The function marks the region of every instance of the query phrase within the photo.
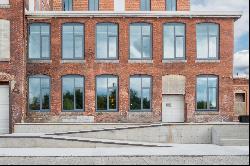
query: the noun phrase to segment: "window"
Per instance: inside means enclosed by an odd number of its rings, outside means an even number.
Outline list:
[[[46,76],[33,76],[29,78],[29,110],[32,111],[49,111],[50,109],[50,78]]]
[[[140,7],[141,11],[150,11],[151,9],[151,1],[149,0],[141,0]]]
[[[166,0],[166,10],[169,11],[177,11],[177,1],[175,0]]]
[[[2,60],[9,59],[10,57],[10,21],[6,20],[0,19],[0,61]]]
[[[9,0],[0,0],[0,5],[9,5]]]
[[[50,59],[50,25],[46,24],[38,23],[34,24],[32,24],[30,25],[29,34],[29,59]]]
[[[164,59],[185,59],[185,25],[180,23],[175,23],[177,24],[166,24],[164,27]]]
[[[151,25],[142,23],[136,23],[138,24],[134,24],[130,25],[130,59],[152,59],[152,38]]]
[[[98,11],[99,9],[99,0],[90,0],[88,1],[89,5],[89,11]]]
[[[197,104],[197,110],[200,111],[217,111],[218,109],[218,77],[214,76],[199,76],[197,79],[197,88],[196,92],[197,100],[196,106]]]
[[[125,10],[125,0],[114,0],[114,11],[119,12],[124,12]]]
[[[148,76],[134,76],[130,78],[130,110],[133,111],[151,111],[151,105],[152,83],[152,78]]]
[[[219,49],[219,25],[215,24],[208,23],[204,23],[202,24],[198,24],[197,27],[197,58],[200,59],[218,59]]]
[[[97,111],[117,111],[118,103],[118,78],[115,76],[98,76],[96,79],[96,106]]]
[[[118,26],[115,24],[98,24],[96,30],[96,44],[97,42],[96,49],[96,58],[99,59],[118,59]]]
[[[64,60],[71,59],[84,59],[84,27],[82,24],[78,24],[68,23],[63,25],[63,42],[62,47],[63,47],[62,51],[63,55],[62,57]]]
[[[72,0],[63,0],[63,10],[66,11],[72,11],[73,9],[73,4]]]
[[[83,111],[84,109],[84,78],[80,76],[64,76],[62,79],[63,98],[63,111],[67,112],[78,111]]]

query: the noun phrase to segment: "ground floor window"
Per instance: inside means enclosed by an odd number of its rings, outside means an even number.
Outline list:
[[[32,111],[49,111],[50,109],[50,78],[46,76],[31,76],[33,77],[29,77],[29,110]]]
[[[217,111],[218,109],[218,77],[216,76],[199,76],[197,79],[197,83],[196,98],[197,96],[196,102],[197,110],[200,111]]]
[[[132,76],[130,79],[130,110],[133,111],[151,111],[151,105],[152,97],[151,99],[152,89],[152,78],[149,76]]]
[[[64,76],[62,79],[63,100],[63,111],[67,112],[68,111],[84,111],[84,78],[80,76]]]

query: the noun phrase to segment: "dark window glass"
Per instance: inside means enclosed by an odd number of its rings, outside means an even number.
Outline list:
[[[32,111],[46,111],[50,110],[50,80],[48,77],[42,76],[39,76],[35,77],[30,77],[29,80],[29,110]]]
[[[88,1],[89,5],[89,11],[98,11],[99,9],[99,0],[90,0]]]
[[[133,24],[131,25],[130,26],[130,59],[152,59],[152,39],[151,26],[147,24]]]
[[[166,7],[167,11],[177,11],[177,1],[175,0],[166,0]]]
[[[137,76],[130,78],[130,110],[133,111],[150,111],[151,109],[151,97],[152,89],[151,84],[152,80],[151,77]]]
[[[197,78],[197,110],[212,111],[214,110],[215,112],[218,108],[217,104],[218,102],[218,79],[217,77],[207,76],[201,76]]]
[[[66,111],[83,111],[84,109],[84,78],[79,76],[66,76],[62,78],[63,94],[63,110]]]
[[[38,24],[34,24],[30,25],[29,30],[29,59],[50,59],[50,25],[42,24],[36,23]]]
[[[141,0],[141,2],[140,7],[141,11],[150,11],[151,9],[151,1],[149,0]]]
[[[219,25],[215,24],[208,23],[204,23],[202,24],[198,24],[197,27],[197,59],[218,59],[219,57]]]
[[[73,9],[73,4],[72,0],[63,0],[63,10],[66,11],[72,11]]]
[[[118,97],[118,78],[114,76],[98,76],[96,80],[97,97],[96,101],[97,105],[97,111],[117,111]]]
[[[97,24],[96,44],[97,42],[96,49],[96,58],[99,59],[117,59],[118,57],[118,26],[114,24],[99,24],[98,26]]]
[[[63,59],[83,59],[84,57],[84,26],[79,24],[64,24],[63,27],[63,47],[62,51],[63,53]]]

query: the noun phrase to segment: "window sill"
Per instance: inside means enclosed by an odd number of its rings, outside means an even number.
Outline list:
[[[152,64],[153,62],[153,60],[128,60],[128,63],[134,64],[139,63]]]
[[[162,63],[171,63],[169,64],[174,63],[187,63],[187,60],[173,60],[169,59],[171,60],[162,60]]]
[[[41,64],[47,64],[52,63],[52,60],[28,60],[28,63]]]
[[[95,63],[110,63],[117,64],[121,62],[118,60],[95,60]]]
[[[10,58],[0,58],[0,62],[10,62]]]
[[[219,115],[219,111],[197,111],[196,110],[195,115]]]
[[[61,64],[83,64],[87,61],[84,60],[61,60]]]
[[[220,63],[222,61],[218,60],[196,60],[195,63]]]
[[[10,5],[8,4],[0,4],[0,8],[7,8],[5,9],[10,8]]]

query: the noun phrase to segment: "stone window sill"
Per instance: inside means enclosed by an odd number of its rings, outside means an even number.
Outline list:
[[[196,60],[195,63],[220,63],[222,61],[218,60]]]
[[[10,58],[0,58],[0,62],[10,62]]]
[[[0,8],[10,8],[10,5],[8,4],[0,4]]]
[[[187,63],[187,60],[162,60],[162,63]]]
[[[61,60],[61,64],[83,64],[87,61],[84,60]]]
[[[142,63],[148,64],[152,64],[153,62],[153,60],[128,60],[128,63],[130,63],[134,64],[139,63],[144,64]]]
[[[110,63],[117,64],[121,62],[118,60],[95,60],[95,63]]]
[[[197,111],[196,110],[195,115],[219,115],[219,111]]]
[[[41,64],[47,64],[52,63],[52,60],[28,60],[28,63]]]

